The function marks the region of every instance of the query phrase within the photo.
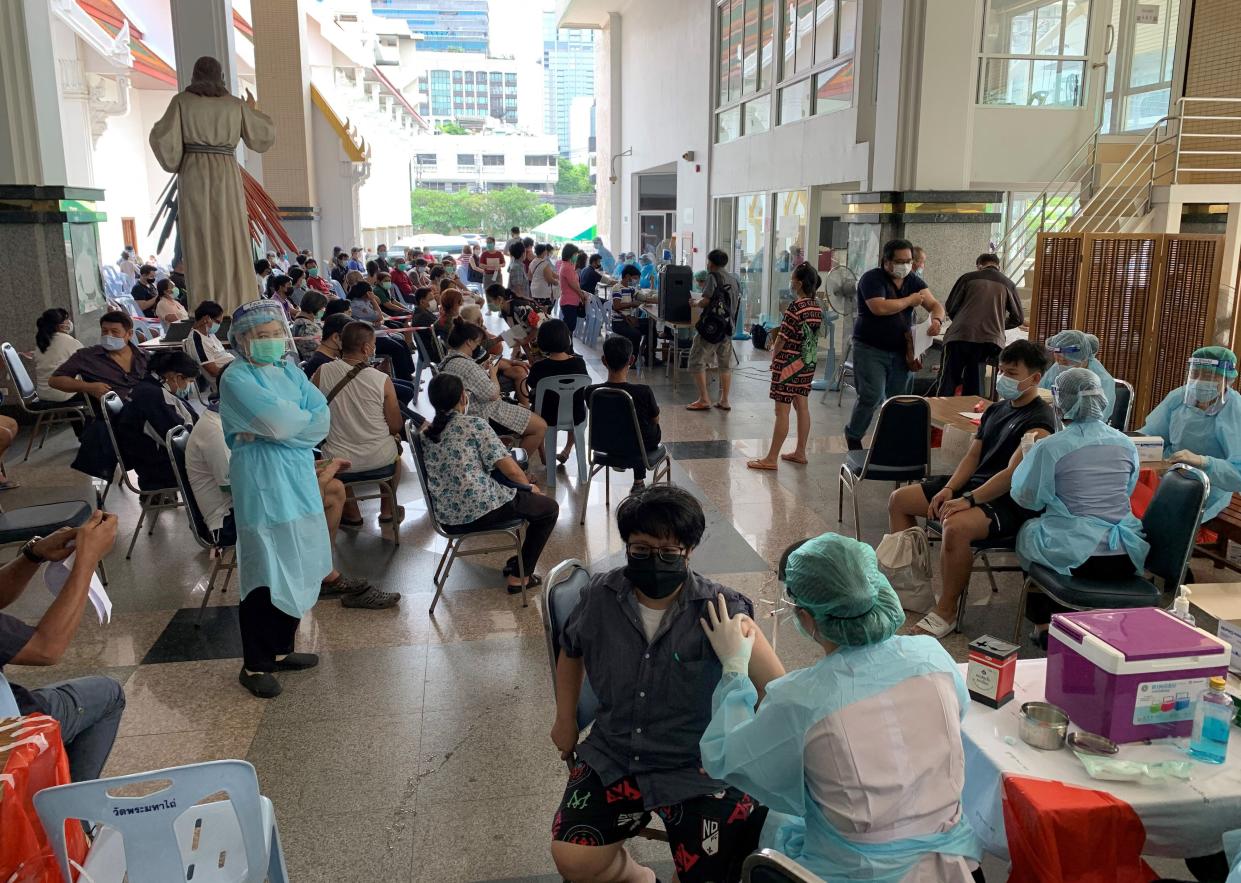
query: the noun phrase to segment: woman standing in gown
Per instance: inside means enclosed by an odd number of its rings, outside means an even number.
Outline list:
[[[203,55],[194,64],[192,80],[186,90],[174,95],[165,113],[151,130],[149,143],[161,168],[178,175],[177,225],[187,273],[195,301],[214,300],[230,311],[237,308],[254,289],[254,274],[245,196],[235,152],[239,142],[262,154],[275,142],[275,128],[271,118],[257,110],[252,94],[244,101],[228,93],[219,60]]]
[[[770,398],[775,401],[775,419],[771,444],[765,457],[748,461],[748,468],[763,470],[777,470],[779,459],[800,464],[807,464],[807,446],[811,424],[808,398],[817,363],[818,334],[822,323],[822,310],[815,297],[820,281],[818,273],[808,264],[802,263],[794,269],[789,283],[793,299],[786,310],[772,345]],[[793,452],[785,454],[779,453],[788,433],[790,407],[797,411],[797,446]]]

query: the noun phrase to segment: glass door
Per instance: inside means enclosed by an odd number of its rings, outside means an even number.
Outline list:
[[[675,213],[660,211],[639,212],[639,235],[641,246],[639,254],[652,254],[658,262],[661,258],[663,250],[671,247],[671,234],[675,221]]]
[[[1113,0],[1109,39],[1113,41],[1114,51],[1109,55],[1103,118],[1103,131],[1114,133],[1146,131],[1171,109],[1173,72],[1181,15],[1190,5],[1184,0]]]

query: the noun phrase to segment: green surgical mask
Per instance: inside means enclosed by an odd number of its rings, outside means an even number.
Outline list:
[[[321,321],[325,314],[325,310],[320,310],[315,314],[316,320]]]
[[[319,274],[319,270],[317,267],[307,268],[307,274],[311,277],[317,277]]]
[[[381,282],[381,287],[386,291],[391,290],[393,282],[389,281]]]
[[[250,342],[249,347],[251,361],[262,364],[273,364],[282,360],[286,351],[286,342],[282,337],[273,339],[258,339]]]

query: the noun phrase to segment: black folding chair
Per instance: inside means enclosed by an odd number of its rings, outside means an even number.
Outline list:
[[[444,525],[439,520],[429,485],[424,456],[424,441],[418,428],[411,419],[405,425],[405,434],[413,452],[417,474],[432,526],[436,533],[447,540],[447,545],[441,557],[433,578],[436,591],[428,612],[433,613],[442,593],[452,566],[458,558],[469,557],[501,551],[512,551],[517,560],[517,576],[524,582],[521,592],[523,607],[528,606],[524,567],[521,551],[528,525],[526,520],[517,518],[480,530]],[[462,550],[461,545],[469,538],[504,535],[511,541],[502,544]]]
[[[1145,571],[1162,582],[1163,590],[1150,579],[1138,574],[1121,580],[1101,581],[1063,575],[1040,564],[1032,564],[1024,583],[1015,618],[1014,641],[1019,639],[1027,595],[1032,591],[1040,591],[1057,604],[1075,610],[1108,609],[1153,606],[1159,604],[1164,593],[1174,591],[1182,584],[1187,571],[1210,488],[1209,478],[1202,471],[1184,464],[1176,464],[1164,475],[1142,519],[1143,528],[1150,548],[1145,564]]]
[[[860,516],[856,493],[858,483],[868,480],[892,481],[898,485],[926,478],[930,470],[930,406],[926,399],[918,396],[895,396],[885,401],[881,408],[870,449],[849,451],[841,467],[838,480],[838,521],[842,522],[845,489],[849,491],[852,502],[855,539],[860,540]]]
[[[1131,417],[1134,398],[1134,391],[1132,385],[1125,381],[1116,378],[1115,400],[1113,410],[1107,422],[1109,426],[1122,432],[1129,431]]]
[[[235,544],[221,544],[219,534],[208,527],[190,485],[186,463],[186,452],[192,428],[185,426],[177,426],[169,430],[165,444],[195,540],[201,548],[211,553],[213,563],[196,625],[199,626],[219,575],[224,573],[224,581],[220,590],[225,594],[233,572],[236,568]]]
[[[589,419],[588,440],[590,471],[586,483],[579,524],[584,524],[592,479],[601,469],[605,474],[605,505],[610,505],[610,469],[631,470],[638,466],[644,467],[652,483],[658,483],[661,478],[670,484],[671,458],[662,444],[653,450],[646,450],[632,397],[626,391],[602,386],[592,391],[588,401]]]
[[[108,392],[101,400],[101,409],[110,440],[116,457],[123,487],[137,495],[141,511],[126,554],[126,560],[130,559],[143,523],[150,516],[148,535],[152,535],[156,526],[158,515],[161,511],[178,508],[181,504],[175,484],[170,487],[143,491],[136,482],[130,478],[130,467],[126,464],[118,443],[114,424],[125,404],[115,392]]]
[[[81,403],[46,402],[40,399],[33,381],[22,362],[19,354],[10,343],[4,342],[0,347],[7,371],[17,391],[20,406],[23,412],[36,418],[29,439],[23,462],[28,460],[35,439],[42,428],[43,436],[39,444],[39,450],[43,447],[53,425],[80,420],[85,425],[88,405]]]

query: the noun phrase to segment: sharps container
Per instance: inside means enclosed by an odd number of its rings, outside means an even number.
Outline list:
[[[1155,607],[1054,614],[1050,625],[1045,693],[1047,701],[1064,709],[1076,727],[1121,742],[1191,735],[1195,701],[1207,690],[1210,676],[1225,676],[1231,648],[1224,641],[1194,627]]]

